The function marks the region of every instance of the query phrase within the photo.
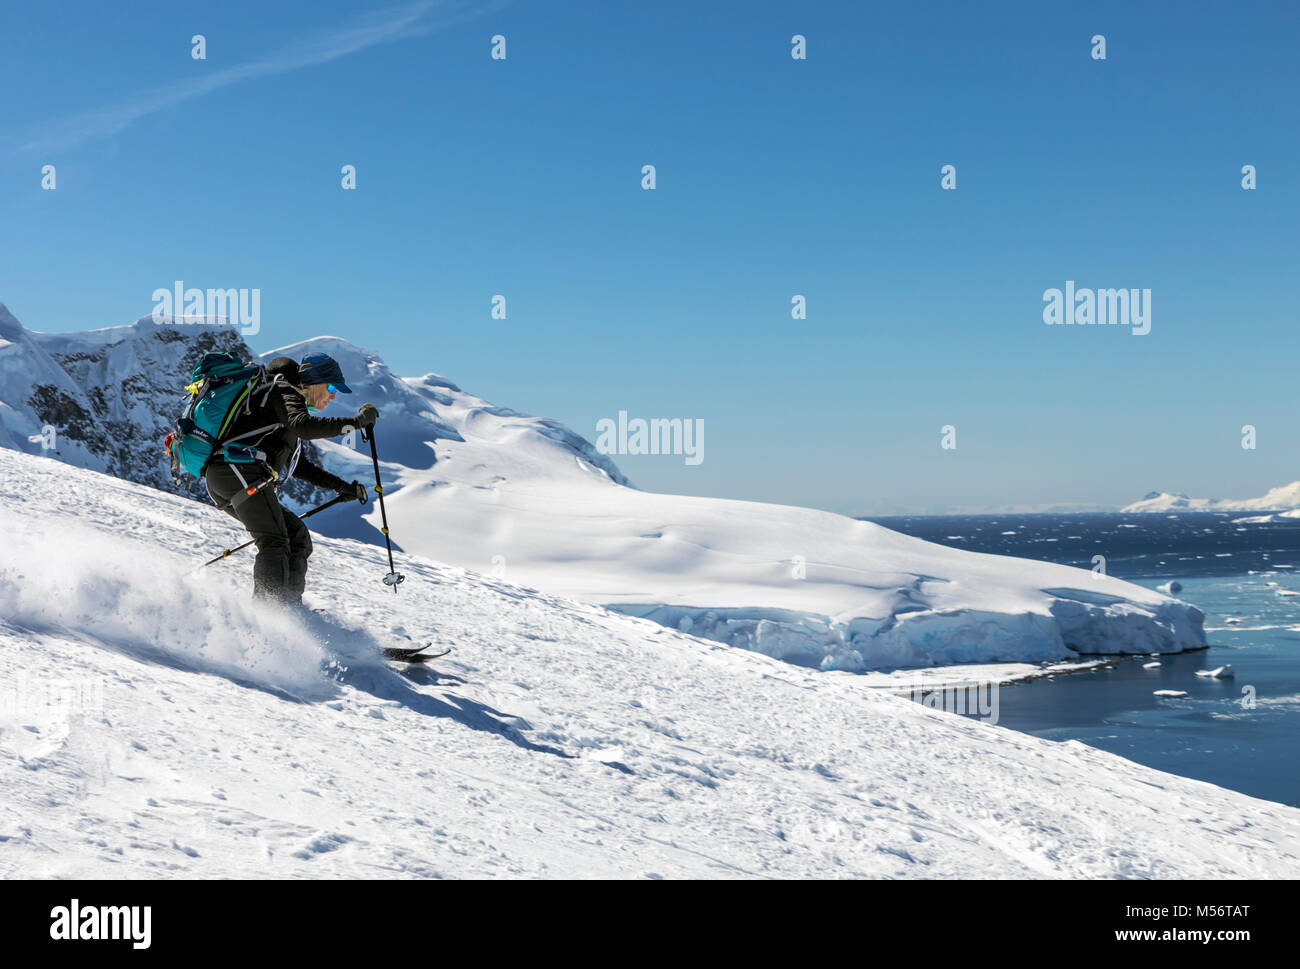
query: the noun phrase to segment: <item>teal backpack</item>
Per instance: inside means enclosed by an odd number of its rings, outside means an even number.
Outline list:
[[[191,375],[192,383],[186,388],[190,395],[183,411],[165,440],[164,449],[170,458],[172,478],[180,484],[182,470],[199,479],[220,444],[222,459],[230,463],[252,463],[265,457],[254,446],[237,444],[233,440],[222,445],[224,437],[238,415],[250,413],[253,393],[263,383],[269,384],[264,367],[247,363],[232,352],[209,352],[195,364]],[[280,426],[275,424],[239,436],[245,438],[263,434]]]

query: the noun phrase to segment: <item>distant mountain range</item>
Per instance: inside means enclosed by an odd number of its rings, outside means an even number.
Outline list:
[[[1270,490],[1262,497],[1242,500],[1205,498],[1190,498],[1186,495],[1163,492],[1151,492],[1141,500],[1123,507],[1121,511],[1127,513],[1149,513],[1189,511],[1256,512],[1280,511],[1300,508],[1300,480]]]

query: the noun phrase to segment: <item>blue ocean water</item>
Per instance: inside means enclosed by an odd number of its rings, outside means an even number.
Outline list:
[[[1000,689],[999,724],[1053,740],[1074,739],[1164,771],[1205,781],[1300,808],[1300,521],[1242,523],[1243,514],[1197,513],[1172,515],[1079,514],[1065,515],[895,517],[870,519],[892,529],[949,546],[1092,568],[1095,554],[1106,557],[1106,573],[1153,589],[1174,579],[1183,585],[1178,597],[1204,610],[1210,650],[1171,656],[1130,658],[1111,668],[1033,681]],[[1231,664],[1236,675],[1230,679],[1199,678],[1194,671]],[[1153,696],[1160,689],[1187,691],[1188,697],[1172,699]]]

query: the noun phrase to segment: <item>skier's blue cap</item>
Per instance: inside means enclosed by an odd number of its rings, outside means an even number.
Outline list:
[[[305,355],[299,366],[299,377],[303,386],[318,384],[329,384],[342,393],[353,393],[344,382],[342,371],[337,361],[323,351]]]

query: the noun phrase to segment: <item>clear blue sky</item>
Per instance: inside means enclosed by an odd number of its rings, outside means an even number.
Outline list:
[[[1010,502],[1126,502],[1153,488],[1244,498],[1300,477],[1296,382],[1300,235],[1300,6],[1294,3],[1103,3],[511,2],[413,3],[363,10],[353,3],[8,3],[1,12],[0,297],[27,327],[55,332],[128,322],[150,311],[152,291],[172,284],[262,289],[260,351],[325,332],[377,349],[400,374],[441,373],[492,402],[559,419],[594,440],[598,419],[617,415],[703,419],[706,460],[691,468],[678,456],[616,458],[637,484],[657,490],[782,501],[857,513]],[[1041,293],[1069,278],[1082,286],[1151,288],[1153,331],[1044,326]],[[958,190],[940,191],[942,165],[957,165]],[[941,425],[957,426],[957,450],[939,449]],[[341,165],[357,166],[358,190],[340,189]],[[40,190],[43,164],[57,165],[57,190]],[[1258,427],[1258,450],[1240,448],[1240,427]],[[1241,190],[1242,165],[1257,166],[1258,190]],[[506,295],[508,320],[490,319],[490,298]],[[790,319],[793,294],[808,298],[808,320]],[[807,60],[789,57],[793,34],[807,36]],[[207,60],[191,59],[191,35],[206,35]],[[643,164],[657,166],[657,190],[641,190]],[[1090,37],[1105,34],[1107,60],[1091,59]],[[506,61],[490,59],[490,38],[506,36]]]

